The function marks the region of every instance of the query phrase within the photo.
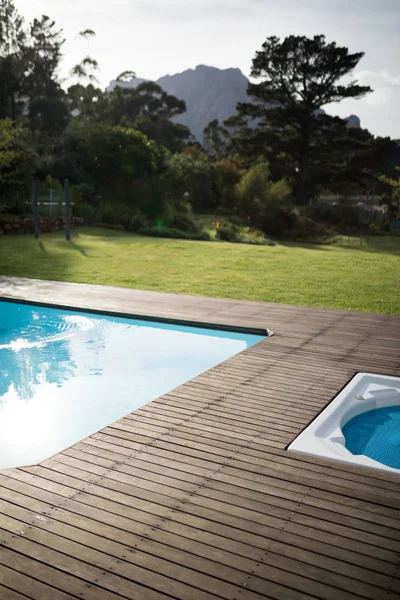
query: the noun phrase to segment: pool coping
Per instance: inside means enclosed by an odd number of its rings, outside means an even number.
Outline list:
[[[268,329],[244,327],[226,324],[221,324],[172,318],[123,312],[97,309],[92,309],[74,305],[50,303],[41,301],[26,300],[19,298],[12,298],[8,296],[4,296],[0,295],[0,301],[30,305],[34,305],[43,307],[68,310],[93,314],[132,319],[148,322],[154,322],[198,328],[248,334],[269,337],[275,334]]]

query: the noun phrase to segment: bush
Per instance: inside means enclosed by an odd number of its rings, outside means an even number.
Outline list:
[[[370,222],[368,229],[368,233],[374,235],[383,235],[387,234],[390,230],[390,227],[388,223],[382,222],[372,222],[371,224]]]
[[[216,237],[221,240],[229,242],[238,242],[240,235],[240,228],[236,225],[232,223],[224,223],[219,227],[217,228]]]
[[[116,224],[112,224],[101,222],[96,222],[95,225],[96,227],[114,230],[119,231],[124,231],[124,227],[122,225]]]
[[[186,193],[192,205],[196,211],[204,210],[215,211],[220,202],[221,193],[218,183],[218,174],[215,166],[207,161],[201,160],[197,160],[186,154],[174,154],[168,161],[168,173],[165,180],[165,187],[167,187],[172,197],[179,198],[183,198]]]
[[[199,233],[201,230],[201,226],[199,222],[192,216],[183,213],[177,212],[169,219],[167,223],[169,227],[190,233]]]
[[[260,217],[259,225],[264,232],[275,237],[284,237],[288,235],[291,230],[295,228],[298,220],[296,213],[285,207],[278,207],[274,211],[266,212]]]
[[[6,203],[3,198],[12,196],[14,194],[24,194],[30,195],[32,178],[37,167],[38,157],[31,145],[31,137],[28,130],[21,124],[17,124],[10,119],[0,119],[0,197],[5,205]]]
[[[132,220],[136,213],[134,213],[132,208],[121,202],[117,202],[103,201],[100,207],[100,221],[112,225],[121,225],[123,229],[128,231],[132,230]]]
[[[308,217],[298,216],[293,210],[290,216],[293,220],[287,228],[283,230],[284,236],[287,239],[310,242],[319,243],[325,242],[335,234],[335,230],[331,227],[328,227],[321,223],[317,223]]]
[[[63,186],[62,186],[61,182],[57,179],[48,174],[42,181],[39,181],[39,185],[41,188],[48,189],[62,189]]]
[[[251,222],[255,225],[259,227],[265,232],[272,235],[279,235],[284,231],[285,227],[290,225],[291,218],[290,213],[284,206],[284,201],[287,200],[291,190],[288,184],[285,180],[274,182],[270,179],[270,172],[268,163],[264,162],[257,162],[242,179],[237,188],[239,196],[239,207],[243,216],[247,215]]]
[[[220,161],[216,163],[216,167],[218,175],[218,181],[221,192],[221,204],[218,213],[225,209],[225,211],[232,211],[237,206],[238,200],[238,195],[237,186],[245,172],[237,159],[232,157]]]
[[[178,229],[163,226],[159,227],[153,227],[140,229],[138,233],[142,235],[167,238],[182,239],[190,240],[209,241],[210,237],[207,232],[193,233],[182,231]]]
[[[86,202],[82,201],[83,202],[76,203],[73,209],[74,216],[82,217],[86,224],[90,224],[94,222],[96,218],[96,209],[90,204]]]
[[[9,190],[9,192],[2,195],[0,202],[0,213],[4,213],[16,215],[21,216],[29,214],[30,216],[32,213],[32,205],[30,201],[30,194],[22,191],[14,190]]]
[[[190,203],[186,201],[180,201],[175,206],[171,206],[165,210],[166,214],[166,225],[171,228],[176,229],[190,233],[200,233],[202,229],[202,225],[200,221],[196,219],[192,211],[192,208]]]
[[[96,204],[96,190],[94,186],[87,183],[81,183],[77,186],[70,186],[77,189],[77,194],[80,199],[84,201],[92,204]]]
[[[241,243],[257,245],[275,245],[275,242],[268,239],[263,235],[262,231],[256,230],[253,228],[243,226],[239,227],[235,223],[229,222],[231,223],[224,223],[219,227],[217,228],[216,237],[221,240],[233,243]]]
[[[139,213],[135,213],[131,218],[130,226],[130,230],[134,232],[138,232],[141,229],[149,227],[149,222],[148,220],[143,214]]]

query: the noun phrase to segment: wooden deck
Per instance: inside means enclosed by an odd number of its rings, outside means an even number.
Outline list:
[[[400,317],[153,293],[111,288],[0,278],[0,296],[130,313],[271,329],[275,335],[176,389],[36,467],[0,471],[0,600],[64,600],[74,598],[89,600],[159,600],[165,598],[188,600],[218,599],[242,600],[269,598],[278,600],[367,598],[373,600],[400,598],[400,478],[396,475],[286,452],[285,448],[357,370],[400,376]]]

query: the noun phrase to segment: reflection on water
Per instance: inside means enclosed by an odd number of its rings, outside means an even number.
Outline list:
[[[14,320],[7,326],[3,324],[0,330],[1,377],[0,382],[0,408],[4,403],[4,397],[7,392],[14,391],[19,399],[27,401],[34,397],[38,388],[47,383],[61,387],[65,381],[73,377],[77,367],[71,353],[71,339],[78,333],[90,330],[94,327],[94,322],[85,317],[68,315],[56,315],[52,318],[32,310],[29,306],[27,319],[21,322]],[[92,340],[88,341],[87,345],[90,350],[92,361],[95,360],[96,354],[105,347],[102,338],[102,332],[98,329],[96,333],[96,342]],[[96,374],[101,374],[102,370],[97,367],[91,371]]]
[[[0,302],[0,468],[25,465],[39,462],[113,422],[119,418],[262,339],[258,336],[211,331],[118,318],[105,318],[100,316],[12,303]]]

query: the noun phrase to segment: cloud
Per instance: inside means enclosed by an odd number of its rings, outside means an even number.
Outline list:
[[[142,19],[147,19],[159,22],[178,22],[185,21],[190,23],[201,21],[213,22],[218,21],[230,21],[239,19],[254,18],[257,10],[261,10],[257,0],[134,0],[133,5],[138,16]],[[265,13],[265,4],[262,8]]]
[[[400,86],[400,75],[394,75],[387,70],[388,69],[384,69],[379,72],[368,70],[360,71],[356,73],[357,79],[364,84],[368,82],[368,84],[375,83],[393,86]]]
[[[389,103],[397,102],[400,107],[400,74],[396,75],[393,74],[386,69],[384,69],[379,72],[369,71],[361,71],[356,74],[356,78],[361,85],[368,85],[373,89],[372,93],[367,95],[364,101],[367,106],[374,107],[383,107]]]
[[[379,71],[368,70],[358,71],[354,72],[354,77],[360,85],[369,85],[373,90],[373,92],[358,100],[349,99],[337,104],[331,104],[326,107],[329,114],[337,114],[342,117],[346,117],[350,114],[355,114],[359,116],[361,120],[361,126],[370,130],[374,135],[389,136],[395,139],[400,138],[399,120],[395,118],[398,114],[398,108],[400,105],[400,73],[396,74],[387,69],[383,69]]]

